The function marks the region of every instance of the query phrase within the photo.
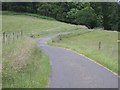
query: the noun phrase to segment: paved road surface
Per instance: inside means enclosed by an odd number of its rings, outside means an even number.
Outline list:
[[[118,77],[104,68],[98,65],[84,57],[75,53],[71,51],[65,50],[65,49],[53,46],[46,45],[46,42],[53,37],[57,36],[55,35],[51,36],[50,36],[39,39],[38,45],[42,48],[45,53],[47,53],[50,59],[51,64],[52,68],[52,71],[50,79],[49,88],[117,88],[118,86]]]

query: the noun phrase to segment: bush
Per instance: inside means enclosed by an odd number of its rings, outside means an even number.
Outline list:
[[[79,20],[76,22],[79,24],[83,24],[87,26],[89,28],[93,28],[97,26],[97,15],[95,13],[93,8],[89,6],[87,7],[86,7],[81,10],[79,10],[79,12],[77,14],[77,18],[75,19]]]
[[[85,25],[89,28],[93,28],[96,27],[101,24],[101,18],[97,16],[93,8],[89,6],[86,7],[80,10],[74,8],[72,9],[68,12],[66,18],[67,16],[68,22],[70,22],[78,25],[82,24],[80,25]]]

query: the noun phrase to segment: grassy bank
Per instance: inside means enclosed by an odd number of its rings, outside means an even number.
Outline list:
[[[50,67],[49,63],[48,58],[44,53],[42,53],[40,49],[38,49],[34,41],[30,38],[26,38],[23,40],[24,39],[17,40],[17,41],[10,44],[3,45],[3,60],[2,65],[3,63],[3,68],[2,72],[3,78],[2,85],[3,83],[3,88],[36,88],[46,87],[48,83],[50,72]]]
[[[49,44],[58,46],[68,48],[73,50],[79,53],[83,54],[88,57],[103,65],[108,68],[114,72],[118,73],[118,45],[117,41],[118,37],[118,33],[116,32],[110,32],[98,30],[88,31],[87,29],[85,30],[81,30],[81,29],[77,31],[67,35],[62,35],[56,38],[55,38],[51,41],[49,41]],[[101,42],[100,48],[99,46],[99,42]]]

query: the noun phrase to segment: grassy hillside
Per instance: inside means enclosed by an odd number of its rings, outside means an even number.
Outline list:
[[[72,34],[65,35],[61,35],[61,39],[58,38],[60,37],[54,38],[52,42],[51,41],[49,42],[52,46],[53,45],[59,46],[71,49],[92,59],[108,68],[113,71],[117,73],[118,73],[118,45],[117,41],[118,37],[118,32],[111,32],[100,30],[95,29],[91,31],[79,29],[80,30],[70,33]],[[99,46],[99,42],[101,42],[100,48]]]
[[[24,31],[24,33],[35,33],[43,35],[44,34],[48,34],[53,33],[51,34],[64,31],[68,31],[73,29],[76,27],[73,25],[64,23],[53,20],[45,19],[34,17],[34,15],[23,15],[25,14],[21,15],[22,14],[15,15],[11,15],[11,14],[9,15],[4,15],[2,16],[3,20],[3,28],[2,26],[3,30],[4,31],[11,32],[15,31],[15,32],[23,30],[21,31]]]
[[[75,29],[76,27],[73,25],[67,24],[53,20],[49,19],[46,17],[36,17],[35,15],[27,14],[8,14],[7,12],[7,15],[2,15],[2,20],[3,18],[2,25],[2,32],[6,32],[10,37],[6,43],[3,43],[2,53],[3,59],[3,76],[2,80],[3,78],[2,84],[3,82],[3,88],[7,87],[8,89],[9,87],[16,88],[23,87],[27,88],[31,88],[38,87],[38,88],[43,87],[41,88],[47,87],[50,74],[50,66],[48,58],[37,46],[34,39],[33,39],[28,36],[32,35],[37,36],[35,35],[40,35],[39,37],[45,36],[45,35],[57,33],[62,32],[67,32]],[[18,38],[17,37],[16,33],[18,33],[21,31],[23,32],[23,36]],[[12,40],[12,35],[13,31],[15,34],[15,40]]]

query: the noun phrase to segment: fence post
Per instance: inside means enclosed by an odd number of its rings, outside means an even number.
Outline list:
[[[10,33],[7,33],[7,42],[9,45],[10,39]]]
[[[12,39],[14,42],[14,31],[12,34]]]
[[[58,40],[62,40],[62,38],[60,34],[58,38],[60,39]]]
[[[101,41],[99,41],[99,45],[98,50],[102,49],[101,48]]]
[[[8,36],[6,32],[6,44],[8,40]]]
[[[21,39],[23,35],[22,29],[21,32]]]
[[[3,32],[3,43],[5,43],[5,32]]]

